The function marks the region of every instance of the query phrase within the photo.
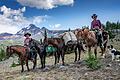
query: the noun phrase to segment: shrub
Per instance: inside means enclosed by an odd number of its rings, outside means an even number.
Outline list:
[[[13,62],[10,67],[15,67],[19,65],[17,64],[16,64],[13,60]]]
[[[16,63],[13,61],[10,67],[15,67],[21,65],[20,62],[20,60],[18,60],[18,63]],[[25,63],[24,61],[23,66]]]
[[[109,37],[111,39],[115,38],[115,34],[110,31],[108,31]]]
[[[92,69],[95,70],[101,68],[101,66],[100,61],[91,54],[92,55],[88,55],[90,56],[85,60],[87,66]]]
[[[6,59],[6,53],[4,49],[2,48],[0,48],[0,61],[2,61]]]

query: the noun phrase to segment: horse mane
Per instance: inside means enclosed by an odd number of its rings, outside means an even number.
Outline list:
[[[38,41],[34,39],[31,39],[30,43],[31,42],[33,41],[37,47],[38,44],[39,45],[40,45],[42,44]]]

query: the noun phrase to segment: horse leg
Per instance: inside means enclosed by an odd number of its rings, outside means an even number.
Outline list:
[[[97,45],[95,45],[94,52],[96,60],[97,58]]]
[[[77,46],[75,49],[75,61],[74,62],[78,61],[77,60]]]
[[[104,57],[103,55],[104,53],[104,45],[103,45],[101,40],[100,46],[101,52],[101,56]]]
[[[78,62],[80,60],[81,54],[81,48],[78,48],[79,54]]]
[[[62,65],[64,65],[64,50],[62,50],[61,59],[62,57]]]
[[[103,52],[105,55],[106,58],[106,51],[107,43],[105,43],[104,46]]]
[[[43,59],[42,60],[43,64],[43,68],[45,68],[45,64],[46,58],[46,51],[43,55]]]
[[[58,57],[57,63],[59,63],[60,59],[60,54],[57,50],[57,59]]]
[[[57,53],[56,52],[54,53],[55,59],[55,64],[54,62],[55,66],[57,62]]]
[[[57,52],[57,63],[59,63],[60,59],[60,54],[62,50],[61,51],[58,47],[56,54]]]
[[[104,52],[104,48],[102,47],[100,47],[102,53],[101,54],[102,57],[104,58],[105,57]]]
[[[41,66],[42,64],[41,68],[45,68],[46,55],[47,54],[46,51],[42,51],[44,52],[41,52],[40,56],[41,62]]]
[[[35,69],[37,62],[37,53],[34,58],[35,58],[35,61],[32,63],[34,64],[33,69]]]
[[[41,62],[41,66],[42,64],[41,68],[43,68],[44,64],[43,66],[44,62],[43,64],[43,52],[40,54],[39,55]]]
[[[24,70],[24,66],[23,65],[24,61],[22,59],[21,61],[21,65],[22,69],[21,72],[25,71]]]
[[[30,71],[28,64],[28,59],[26,59],[26,62],[27,70]]]

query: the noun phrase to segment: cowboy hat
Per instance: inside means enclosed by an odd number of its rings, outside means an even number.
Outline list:
[[[31,35],[30,33],[25,33],[24,35],[26,38],[26,35],[32,36]]]
[[[94,18],[92,17],[98,17],[96,16],[98,15],[94,14],[90,17]]]

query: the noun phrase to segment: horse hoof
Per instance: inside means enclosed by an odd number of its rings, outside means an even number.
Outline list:
[[[77,62],[77,60],[73,61],[76,62]]]
[[[35,69],[35,67],[32,68]]]
[[[80,59],[77,60],[80,61]]]
[[[27,70],[30,71],[30,69]]]
[[[22,70],[21,72],[22,74],[24,70]]]
[[[63,63],[62,65],[64,66],[66,64]]]
[[[46,67],[40,67],[40,69],[44,69]]]

